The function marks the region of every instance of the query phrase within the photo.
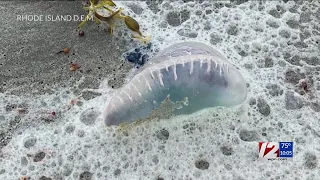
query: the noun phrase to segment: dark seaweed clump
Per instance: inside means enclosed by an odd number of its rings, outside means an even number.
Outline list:
[[[124,54],[124,58],[131,63],[132,63],[137,67],[143,66],[149,59],[149,54],[151,51],[151,43],[149,43],[140,47],[138,47],[125,53]]]

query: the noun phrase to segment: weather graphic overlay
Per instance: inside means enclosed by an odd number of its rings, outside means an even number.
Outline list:
[[[293,157],[293,142],[259,142],[259,158],[263,160],[285,160],[292,159]]]

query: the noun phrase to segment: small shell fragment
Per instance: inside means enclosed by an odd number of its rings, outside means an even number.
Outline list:
[[[71,64],[69,69],[71,70],[69,71],[75,71],[79,69],[80,69],[81,66],[80,65],[76,63],[73,63]]]

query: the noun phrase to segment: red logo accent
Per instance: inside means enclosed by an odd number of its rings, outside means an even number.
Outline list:
[[[262,157],[269,157],[267,156],[271,157],[274,156],[275,153],[277,158],[278,156],[279,158],[279,144],[274,142],[259,142],[259,156]]]

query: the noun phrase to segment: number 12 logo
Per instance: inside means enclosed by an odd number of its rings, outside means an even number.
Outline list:
[[[279,157],[279,143],[277,142],[259,142],[259,158],[275,158]]]

